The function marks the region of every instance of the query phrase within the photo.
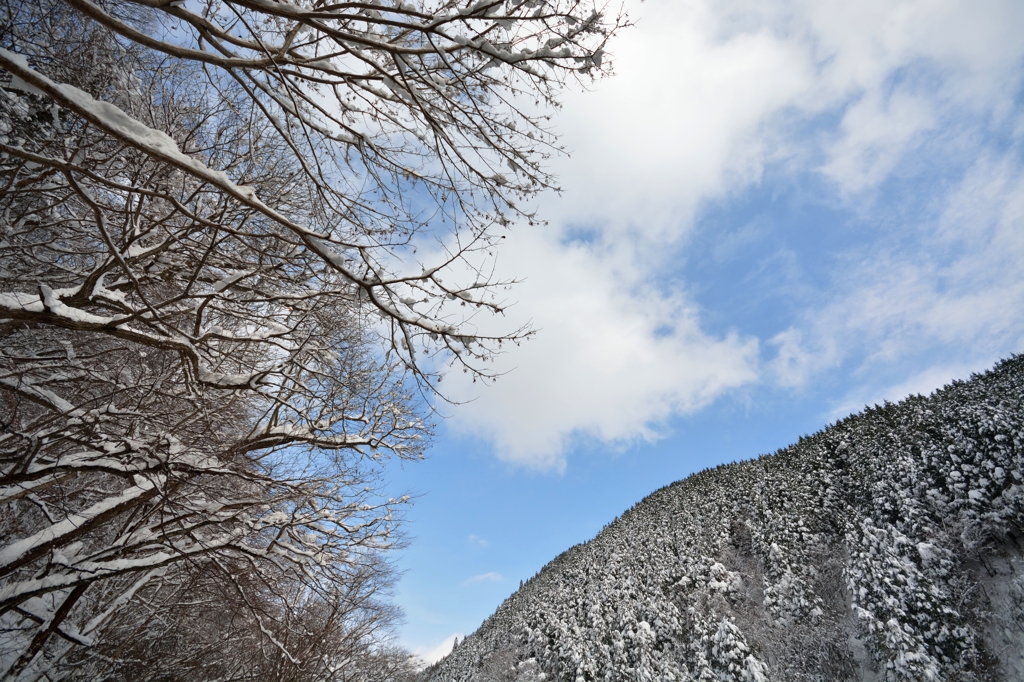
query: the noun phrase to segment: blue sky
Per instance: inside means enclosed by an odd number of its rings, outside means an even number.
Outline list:
[[[541,197],[538,207],[548,226],[515,226],[497,259],[498,273],[525,279],[511,294],[517,302],[504,326],[532,320],[538,336],[498,360],[510,373],[488,389],[446,378],[451,397],[472,402],[448,409],[426,461],[389,470],[391,488],[420,494],[406,524],[412,542],[396,561],[404,574],[395,597],[407,614],[400,641],[428,657],[442,652],[455,634],[467,635],[525,579],[570,545],[586,540],[651,491],[703,468],[776,450],[869,403],[932,390],[1024,349],[1024,4],[1019,2],[873,1],[627,0],[636,24],[612,45],[616,74],[585,92],[570,92],[554,121],[572,155],[555,164],[565,194]]]

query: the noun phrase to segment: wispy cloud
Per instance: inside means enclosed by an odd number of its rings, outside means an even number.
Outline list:
[[[974,162],[940,206],[937,216],[904,233],[912,247],[895,251],[884,244],[867,250],[838,277],[835,288],[824,307],[805,310],[803,338],[819,348],[828,348],[831,358],[820,355],[805,362],[821,365],[846,357],[858,357],[863,385],[853,389],[857,400],[875,393],[892,399],[891,391],[870,381],[879,368],[898,365],[921,356],[937,356],[936,367],[921,369],[921,378],[948,374],[946,368],[981,370],[1005,353],[1024,350],[1024,169],[1017,149],[997,159],[986,155]],[[895,386],[922,384],[918,378],[903,378]],[[803,346],[792,353],[814,356],[810,346]],[[952,362],[943,356],[944,351],[953,351],[957,359]]]
[[[464,585],[469,585],[482,582],[498,582],[504,580],[504,576],[496,572],[490,572],[473,576],[463,582]]]
[[[830,420],[839,419],[874,405],[881,404],[886,401],[897,402],[911,395],[928,395],[957,379],[966,379],[972,372],[988,370],[991,366],[991,362],[977,365],[958,364],[950,365],[932,366],[896,384],[881,386],[861,385],[854,388],[837,402],[828,415]]]
[[[432,664],[438,661],[452,651],[454,643],[457,639],[461,641],[465,636],[461,633],[453,633],[442,640],[440,643],[433,647],[423,648],[416,649],[413,653],[422,663],[424,667]]]
[[[485,539],[481,537],[474,535],[468,535],[467,541],[472,544],[484,548],[489,546],[489,542]]]

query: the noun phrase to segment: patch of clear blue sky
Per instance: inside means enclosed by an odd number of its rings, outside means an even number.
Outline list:
[[[732,329],[766,339],[788,328],[793,315],[830,287],[837,259],[865,238],[850,212],[813,201],[814,187],[822,184],[817,176],[807,176],[805,186],[796,178],[771,179],[728,201],[711,207],[697,224],[692,238],[681,250],[681,267],[672,275],[700,306],[702,326],[708,333],[721,334]]]

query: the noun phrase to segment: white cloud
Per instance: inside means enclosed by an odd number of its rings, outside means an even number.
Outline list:
[[[1022,78],[1024,4],[1011,0],[975,4],[950,0],[782,1],[675,0],[667,3],[631,3],[630,12],[639,22],[613,43],[617,75],[586,93],[570,95],[555,120],[573,156],[556,164],[566,195],[544,199],[541,208],[552,227],[517,227],[500,253],[500,272],[527,280],[514,290],[510,325],[532,318],[539,335],[500,360],[500,369],[515,369],[488,390],[445,380],[455,399],[479,398],[454,410],[453,427],[489,437],[504,460],[558,470],[577,437],[612,443],[655,438],[667,419],[699,409],[732,389],[763,379],[782,386],[800,386],[858,349],[879,362],[892,362],[935,344],[976,344],[979,357],[1021,335],[1022,291],[1019,162],[982,160],[947,206],[943,223],[899,228],[923,230],[915,239],[922,251],[910,254],[878,245],[849,256],[847,270],[835,272],[835,288],[798,315],[790,328],[763,343],[746,335],[709,333],[684,285],[664,285],[685,254],[686,240],[700,208],[748,189],[770,164],[794,174],[821,172],[851,205],[870,214],[871,204],[858,198],[898,172],[912,155],[966,163],[981,127],[1009,119]],[[771,351],[771,360],[760,359],[761,348]]]
[[[935,115],[928,103],[921,98],[902,92],[896,92],[883,101],[878,92],[872,92],[850,106],[843,118],[839,136],[827,149],[828,162],[821,168],[822,172],[838,183],[845,192],[855,193],[877,185],[888,176],[921,134],[936,127]]]
[[[573,155],[557,166],[568,195],[545,208],[559,222],[615,229],[629,228],[649,239],[672,242],[685,233],[702,202],[719,197],[733,187],[756,180],[771,149],[766,144],[764,127],[768,119],[812,86],[812,66],[800,45],[778,39],[764,28],[722,39],[718,35],[722,19],[711,2],[638,3],[632,11],[639,25],[621,34],[614,44],[616,76],[598,84],[595,91],[571,95],[556,120]]]
[[[468,535],[467,541],[472,544],[483,548],[488,547],[489,543],[486,539],[479,537],[475,535]]]
[[[921,135],[965,110],[987,116],[1009,111],[1022,76],[1024,5],[1014,0],[986,3],[985,8],[966,2],[923,0],[847,2],[678,0],[668,3],[630,3],[637,26],[620,34],[613,44],[616,75],[588,92],[570,95],[556,121],[573,156],[558,165],[568,199],[547,207],[550,215],[565,223],[633,228],[646,236],[672,240],[685,233],[693,214],[706,200],[719,198],[758,180],[766,162],[800,154],[806,164],[822,158],[821,169],[847,192],[857,192],[880,183],[907,153],[915,150]],[[793,138],[794,129],[822,114],[839,115],[839,124],[812,138]]]
[[[462,641],[465,637],[462,633],[454,633],[448,636],[437,645],[429,648],[418,648],[413,653],[422,663],[424,667],[431,665],[450,653],[456,640]]]
[[[455,410],[455,426],[492,438],[501,458],[537,467],[561,467],[572,436],[588,436],[611,442],[655,437],[658,423],[676,414],[700,408],[724,391],[755,379],[757,341],[730,335],[718,339],[701,331],[697,312],[683,295],[658,291],[647,278],[642,263],[629,251],[580,243],[562,244],[541,229],[524,228],[511,236],[502,252],[503,265],[514,272],[528,273],[526,281],[515,289],[518,314],[530,313],[539,335],[499,360],[499,369],[512,370],[487,390],[461,383],[455,390],[456,397],[480,396]]]
[[[1003,115],[1012,108],[1013,95],[1021,82],[1020,60],[1024,54],[1024,44],[1016,38],[1024,28],[1024,5],[1011,1],[977,4],[952,0],[870,0],[854,3],[805,0],[789,15],[791,27],[812,50],[820,74],[806,101],[800,103],[807,110],[845,107],[839,127],[827,137],[823,170],[846,192],[857,192],[878,185],[907,153],[920,151],[921,135],[944,125],[945,144],[956,145],[957,122],[964,114]]]
[[[482,574],[473,576],[464,581],[463,585],[469,585],[482,582],[499,582],[504,580],[504,576],[496,572],[489,572]]]
[[[830,363],[834,354],[834,344],[829,343],[827,348],[815,353],[806,347],[801,330],[791,326],[768,341],[768,345],[777,348],[776,355],[767,365],[772,379],[778,385],[789,388],[803,386],[815,372]]]

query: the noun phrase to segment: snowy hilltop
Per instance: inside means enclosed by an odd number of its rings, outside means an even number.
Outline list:
[[[1024,680],[1024,356],[1018,356],[981,375],[934,393],[868,409],[774,454],[697,473],[648,496],[590,541],[567,550],[507,599],[483,625],[422,677],[431,682],[499,680],[606,681],[617,680],[814,681],[851,680]]]

